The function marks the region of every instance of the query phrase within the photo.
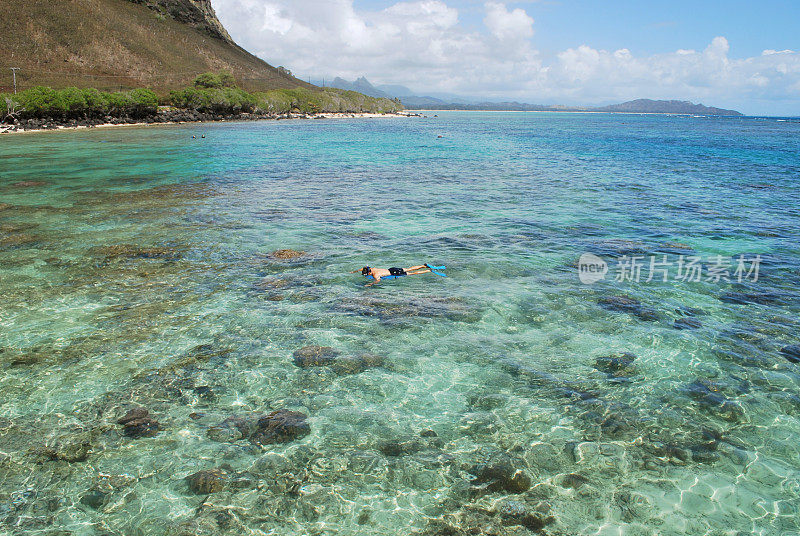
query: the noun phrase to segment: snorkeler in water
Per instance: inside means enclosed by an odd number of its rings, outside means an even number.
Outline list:
[[[366,266],[359,270],[355,270],[349,273],[354,273],[359,272],[366,277],[371,277],[372,281],[366,285],[370,286],[379,282],[383,279],[394,279],[410,275],[416,275],[428,273],[433,273],[440,276],[447,277],[443,274],[435,271],[445,269],[445,267],[434,267],[427,264],[415,266],[407,268],[400,268],[394,267],[386,269],[378,268],[374,268]]]

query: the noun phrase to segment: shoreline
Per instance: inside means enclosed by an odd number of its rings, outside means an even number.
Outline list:
[[[421,117],[421,114],[410,111],[380,113],[372,112],[335,112],[312,114],[294,113],[267,115],[242,114],[238,116],[230,116],[226,117],[203,114],[197,120],[186,116],[178,118],[149,118],[158,120],[141,120],[119,119],[115,121],[98,122],[73,120],[69,121],[57,121],[41,120],[40,122],[49,125],[43,128],[27,128],[23,125],[0,125],[0,135],[7,134],[16,134],[52,132],[75,131],[124,127],[146,127],[212,123],[293,120],[301,119],[310,120],[326,119],[331,120],[355,119],[390,118],[402,118]]]
[[[674,116],[701,117],[722,117],[726,118],[759,117],[742,115],[737,116],[729,115],[710,115],[681,112],[640,112],[618,111],[580,110],[484,110],[462,109],[414,109],[406,111],[423,112],[432,112],[436,113],[447,112],[508,113],[548,113],[571,114],[598,114],[621,115],[651,115]]]

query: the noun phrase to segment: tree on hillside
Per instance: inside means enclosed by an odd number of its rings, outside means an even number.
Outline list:
[[[6,113],[3,119],[2,123],[13,124],[17,122],[19,118],[19,114],[25,111],[25,108],[20,106],[20,104],[9,97],[5,97],[6,109]]]
[[[237,87],[236,81],[233,75],[228,72],[221,72],[219,73],[205,73],[200,75],[195,79],[194,84],[195,87],[203,89],[210,89],[233,88]]]

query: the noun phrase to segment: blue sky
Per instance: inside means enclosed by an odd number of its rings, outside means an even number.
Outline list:
[[[506,2],[491,0],[211,0],[223,23],[242,46],[274,65],[284,65],[303,78],[366,77],[374,83],[406,85],[419,94],[446,93],[547,104],[600,105],[637,98],[678,99],[737,109],[749,114],[800,115],[800,0],[728,1],[676,0],[658,3],[626,0]]]
[[[636,53],[650,54],[690,48],[704,48],[715,36],[724,35],[732,44],[732,54],[738,56],[754,56],[766,49],[782,50],[800,48],[800,0],[760,1],[702,1],[672,0],[668,2],[576,0],[569,1],[543,0],[536,2],[506,2],[507,7],[522,7],[535,19],[537,31],[533,41],[540,50],[552,53],[583,44],[609,49],[627,48]],[[459,8],[462,21],[477,30],[482,30],[483,2],[462,0],[447,3]],[[358,0],[353,3],[357,8],[376,11],[388,7],[396,2],[381,0]]]

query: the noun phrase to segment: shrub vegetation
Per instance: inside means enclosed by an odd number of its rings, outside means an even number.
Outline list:
[[[237,87],[235,79],[231,73],[227,72],[221,72],[219,73],[205,73],[198,76],[194,82],[194,87],[204,89],[234,88]]]
[[[169,104],[177,108],[217,114],[232,115],[244,112],[250,113],[256,110],[257,102],[255,97],[240,89],[227,87],[215,89],[202,89],[195,87],[171,92],[168,99]]]
[[[73,87],[57,90],[46,87],[36,87],[21,92],[15,95],[3,94],[0,103],[5,102],[9,113],[13,104],[19,116],[25,118],[52,119],[68,119],[101,118],[107,116],[128,116],[139,118],[154,114],[158,108],[158,96],[150,89],[136,89],[131,91],[110,93],[102,92],[92,88],[82,89]]]
[[[356,92],[329,88],[314,90],[301,88],[291,89],[278,89],[265,92],[249,93],[237,87],[232,75],[224,73],[204,73],[196,78],[192,87],[171,92],[161,99],[161,103],[178,109],[223,115],[236,115],[242,113],[284,113],[295,112],[311,114],[321,112],[363,112],[384,113],[397,111],[403,108],[398,101],[374,98]],[[47,87],[34,87],[16,95],[0,94],[0,111],[5,102],[6,112],[3,116],[12,115],[20,119],[29,118],[61,120],[115,117],[145,118],[158,112],[159,97],[151,89],[138,89],[122,92],[104,92],[91,88],[83,89],[72,87],[58,90]]]

